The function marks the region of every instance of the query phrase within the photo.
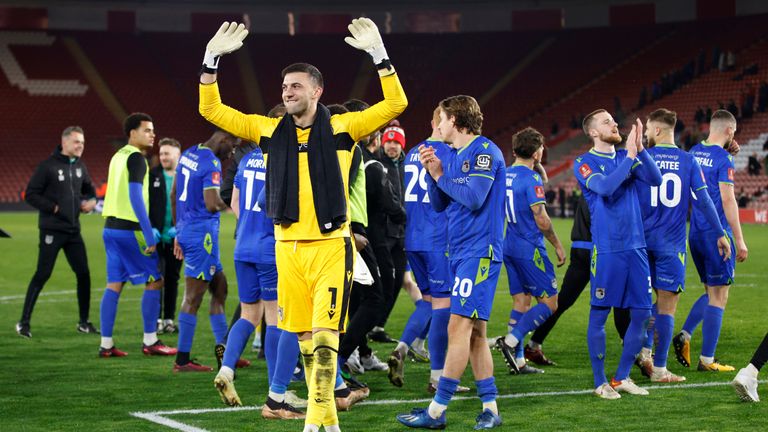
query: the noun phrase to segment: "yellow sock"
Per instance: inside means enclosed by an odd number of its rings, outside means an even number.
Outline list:
[[[308,390],[310,386],[312,372],[314,368],[313,347],[314,343],[312,339],[305,340],[299,340],[300,351],[302,358],[305,370],[305,379]]]
[[[321,331],[314,334],[312,340],[314,347],[312,378],[309,384],[307,415],[305,424],[324,425],[338,425],[338,419],[335,407],[334,386],[336,378],[337,356],[339,337],[328,331]]]

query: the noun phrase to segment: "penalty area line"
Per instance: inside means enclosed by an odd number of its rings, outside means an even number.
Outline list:
[[[205,429],[200,428],[166,417],[174,415],[193,415],[211,413],[222,413],[240,411],[250,411],[261,410],[262,406],[255,406],[174,410],[146,412],[131,412],[130,415],[160,425],[183,432],[211,432]],[[496,399],[516,399],[536,397],[568,396],[590,394],[595,390],[586,388],[585,390],[576,390],[545,392],[534,392],[500,395]],[[641,386],[649,390],[685,389],[727,386],[731,384],[731,380],[726,382],[715,382]],[[410,404],[421,404],[430,402],[433,398],[424,398],[420,399],[394,399],[367,401],[360,402],[355,406],[397,405]],[[477,399],[477,396],[456,396],[452,400],[466,400]],[[768,380],[761,380],[757,383],[766,384]]]

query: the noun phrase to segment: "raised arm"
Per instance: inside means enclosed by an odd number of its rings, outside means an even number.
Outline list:
[[[603,197],[609,197],[616,191],[626,178],[630,171],[634,163],[634,158],[626,157],[612,173],[607,176],[596,172],[586,179],[585,187]]]
[[[347,113],[342,115],[348,122],[349,133],[353,140],[357,141],[384,126],[391,120],[395,118],[404,111],[407,106],[408,102],[403,89],[388,56],[378,29],[374,22],[367,18],[357,18],[347,27],[352,35],[345,38],[345,42],[355,48],[366,52],[371,56],[380,77],[384,100],[361,112]]]
[[[649,152],[645,151],[640,151],[638,154],[639,164],[635,164],[633,168],[633,173],[641,180],[653,186],[659,186],[662,181],[662,176],[658,167]]]
[[[279,119],[273,119],[255,114],[247,115],[222,103],[217,83],[217,70],[221,56],[239,49],[248,33],[243,24],[225,22],[207,45],[200,77],[199,96],[199,112],[207,120],[213,124],[239,137],[258,143],[263,133],[271,133]]]

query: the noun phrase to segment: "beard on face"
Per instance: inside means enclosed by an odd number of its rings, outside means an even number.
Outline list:
[[[602,141],[607,143],[617,145],[615,144],[619,144],[623,141],[622,140],[621,136],[618,134],[611,134],[603,135],[601,132],[599,138]]]

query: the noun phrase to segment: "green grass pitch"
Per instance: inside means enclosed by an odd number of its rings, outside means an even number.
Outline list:
[[[123,359],[97,359],[98,336],[76,333],[77,312],[74,277],[61,253],[55,270],[39,300],[32,319],[32,340],[25,340],[16,335],[13,328],[20,315],[25,291],[36,265],[38,234],[35,213],[0,213],[0,227],[12,234],[13,238],[0,240],[0,431],[85,431],[90,430],[163,431],[171,428],[134,416],[130,413],[224,408],[212,384],[214,374],[172,374],[172,358],[144,357],[141,353],[140,288],[128,287],[122,295],[114,335],[117,346],[131,354]],[[505,423],[501,430],[658,430],[681,431],[765,430],[768,403],[742,404],[727,384],[736,373],[711,374],[683,369],[670,354],[669,369],[688,378],[684,386],[652,385],[633,368],[632,376],[640,385],[652,387],[650,397],[625,396],[617,401],[604,401],[586,393],[593,385],[586,345],[588,298],[585,294],[561,320],[545,343],[546,353],[560,364],[537,376],[509,376],[498,353],[494,353],[497,383],[501,396],[499,407]],[[767,330],[768,275],[764,267],[768,250],[768,226],[745,226],[744,231],[750,251],[749,260],[737,266],[736,284],[731,291],[717,356],[738,368],[744,366]],[[385,373],[368,372],[360,377],[372,387],[371,402],[354,408],[339,416],[344,431],[403,431],[393,415],[427,403],[428,365],[407,363],[405,387],[397,389],[389,384]],[[301,422],[263,421],[256,409],[169,414],[162,417],[178,422],[181,430],[236,431],[301,431]],[[105,280],[105,257],[101,237],[102,217],[89,215],[82,218],[92,277],[91,319],[98,325],[99,304]],[[266,395],[265,363],[256,361],[252,367],[238,372],[237,389],[246,406],[260,406]],[[230,283],[228,314],[238,300],[232,260],[234,218],[227,214],[222,218],[221,247],[223,264]],[[448,430],[471,430],[480,405],[477,399],[453,401],[448,412]],[[503,335],[511,303],[502,272],[488,334]],[[203,313],[200,318],[192,354],[205,364],[215,365],[211,329]],[[675,327],[679,330],[688,310],[702,290],[689,259],[688,290],[681,299]],[[399,335],[413,306],[403,293],[387,328],[394,335]],[[620,343],[609,318],[607,373],[613,374],[620,354]],[[555,220],[556,230],[568,249],[571,221]],[[394,346],[372,344],[383,359]],[[692,353],[700,350],[700,329],[694,335]],[[469,367],[462,383],[474,387]],[[302,385],[292,384],[299,394],[307,394]],[[176,336],[164,340],[176,347]],[[768,400],[765,383],[759,392]],[[558,269],[559,282],[565,270]],[[245,358],[256,357],[247,350]]]

